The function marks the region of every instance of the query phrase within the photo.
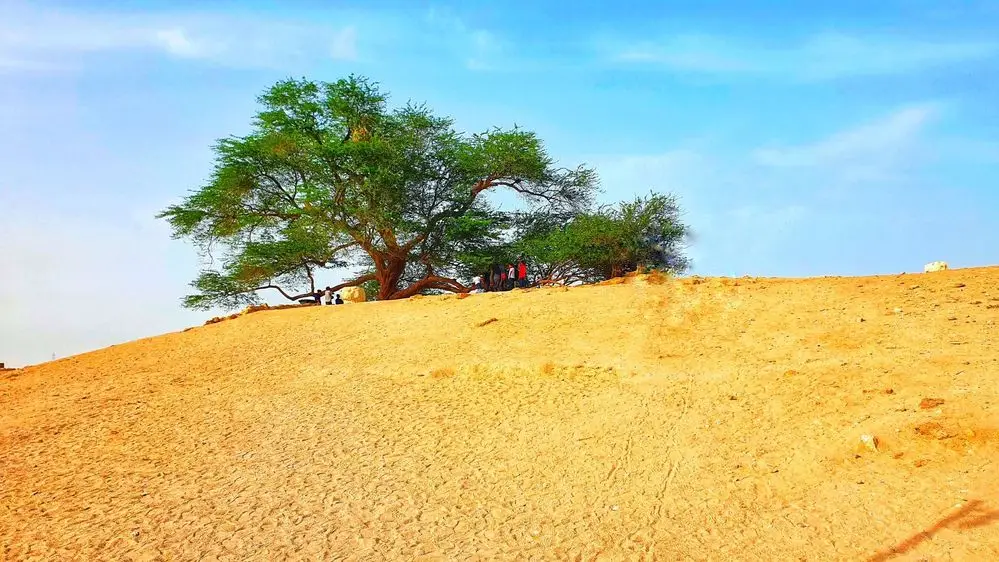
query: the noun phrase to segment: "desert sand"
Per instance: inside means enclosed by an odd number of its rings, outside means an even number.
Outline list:
[[[267,311],[0,374],[0,560],[370,560],[389,559],[500,560],[996,560],[999,552],[999,267],[860,278],[655,280],[640,277],[609,285]]]

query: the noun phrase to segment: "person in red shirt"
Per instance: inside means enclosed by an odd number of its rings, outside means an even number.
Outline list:
[[[520,259],[517,265],[517,277],[518,283],[521,288],[527,288],[527,266],[524,260]]]

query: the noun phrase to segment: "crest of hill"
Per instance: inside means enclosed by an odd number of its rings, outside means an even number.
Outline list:
[[[471,295],[418,296],[405,300],[322,307],[311,306],[255,307],[211,321],[221,323],[140,340],[20,370],[20,374],[55,372],[74,364],[97,367],[102,360],[116,361],[133,353],[147,369],[162,361],[163,365],[217,360],[223,356],[234,362],[231,368],[272,355],[305,364],[337,356],[339,367],[366,371],[382,367],[402,372],[419,371],[429,364],[470,362],[527,368],[550,362],[620,368],[638,371],[659,363],[663,350],[674,359],[693,360],[682,352],[696,349],[695,358],[709,353],[715,343],[729,340],[749,346],[773,338],[786,338],[788,334],[837,333],[827,344],[836,347],[848,339],[862,346],[866,335],[903,320],[920,319],[918,329],[929,332],[953,325],[947,318],[960,313],[999,309],[999,267],[958,269],[928,274],[906,274],[860,277],[786,278],[670,278],[658,275],[634,275],[588,286],[546,288]],[[447,348],[446,357],[433,357],[437,351]],[[495,318],[485,330],[477,324]],[[162,355],[149,356],[153,347]]]

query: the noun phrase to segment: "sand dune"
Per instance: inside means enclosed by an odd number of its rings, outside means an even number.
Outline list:
[[[476,559],[845,560],[999,560],[999,267],[902,276],[806,279],[688,279],[657,284],[638,278],[625,284],[269,311],[0,374],[0,560],[83,560]],[[861,441],[863,434],[876,437],[877,451]]]

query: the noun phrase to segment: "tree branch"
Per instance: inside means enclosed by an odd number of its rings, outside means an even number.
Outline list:
[[[433,275],[429,275],[405,288],[394,293],[389,298],[392,300],[407,298],[417,294],[426,289],[437,289],[460,293],[468,293],[471,289],[466,287],[454,279]]]

